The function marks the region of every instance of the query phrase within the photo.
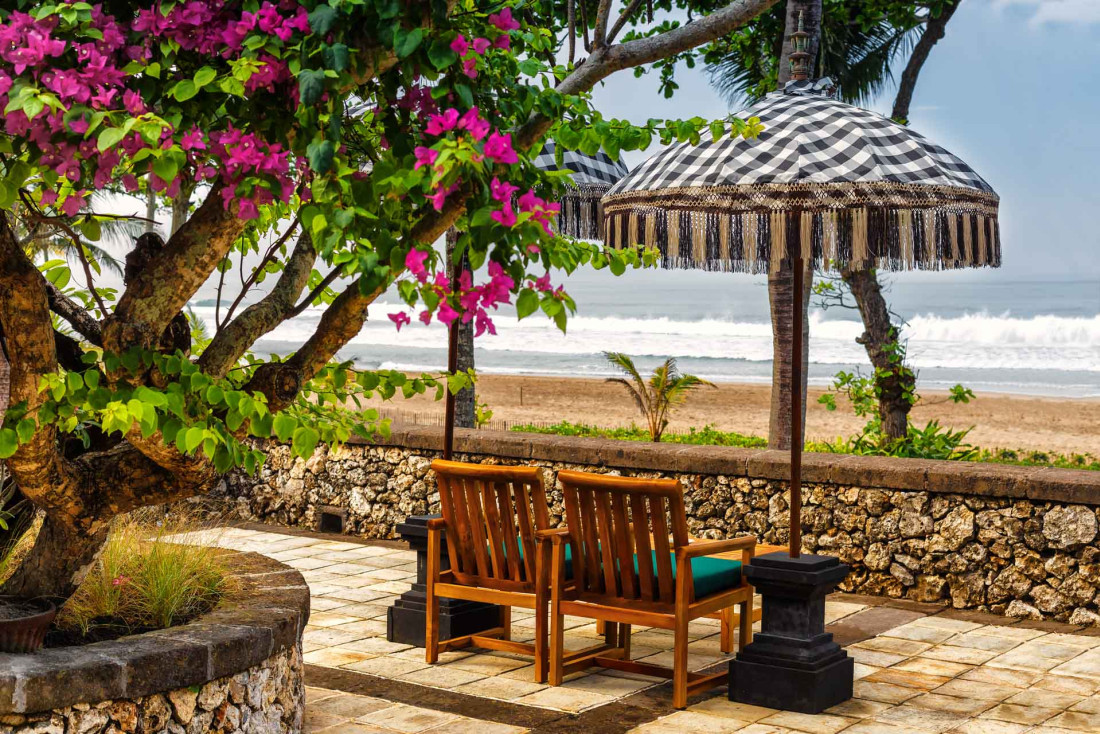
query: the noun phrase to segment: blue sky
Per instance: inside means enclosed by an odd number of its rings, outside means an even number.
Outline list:
[[[969,162],[1000,193],[1004,267],[1000,272],[970,273],[961,277],[1029,279],[1100,279],[1100,30],[1100,0],[963,0],[943,39],[933,51],[921,75],[911,110],[911,126]],[[614,76],[596,95],[604,114],[641,121],[649,117],[721,117],[731,111],[711,89],[702,71],[681,69],[679,91],[671,101],[658,95],[655,75],[635,79],[628,71]],[[887,113],[893,101],[892,87],[873,107]],[[945,277],[934,273],[903,277]],[[629,159],[633,164],[645,157],[641,153]]]

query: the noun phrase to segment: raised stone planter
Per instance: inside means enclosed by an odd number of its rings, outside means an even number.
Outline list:
[[[852,569],[841,590],[1085,624],[1100,624],[1100,472],[826,454],[806,454],[803,467],[803,551],[836,556]],[[762,543],[787,543],[789,456],[784,452],[719,447],[660,444],[459,429],[455,437],[456,459],[478,462],[539,465],[553,473],[563,468],[677,479],[683,484],[689,529],[694,536],[716,538],[753,533]],[[270,445],[267,461],[258,476],[232,475],[223,492],[244,519],[315,528],[321,505],[346,509],[346,531],[370,538],[391,538],[407,516],[438,512],[438,496],[429,466],[443,440],[441,428],[395,427],[390,438],[376,445],[352,444],[333,450],[322,447],[307,461],[292,458],[287,446]],[[561,522],[561,492],[550,485],[551,521]]]
[[[115,734],[126,732],[185,734],[203,732],[300,732],[305,704],[301,639],[309,614],[309,590],[299,572],[257,554],[236,554],[230,563],[238,588],[212,612],[187,625],[80,647],[50,649],[31,655],[0,655],[0,731],[18,734]]]

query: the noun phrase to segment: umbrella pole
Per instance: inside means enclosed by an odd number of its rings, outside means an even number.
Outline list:
[[[455,396],[451,390],[448,382],[445,398],[445,413],[443,459],[448,460],[452,459],[454,435],[455,413]],[[453,375],[457,370],[458,334],[458,319],[455,319],[448,328],[449,333],[448,348],[448,372]]]
[[[789,552],[790,558],[799,558],[801,542],[801,465],[803,446],[802,403],[803,341],[804,319],[804,261],[802,257],[796,257],[793,262],[793,311],[791,389],[791,411],[790,502]]]

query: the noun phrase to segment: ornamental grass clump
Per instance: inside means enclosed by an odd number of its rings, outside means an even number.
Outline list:
[[[60,611],[57,626],[64,631],[99,637],[165,628],[187,622],[211,610],[230,589],[225,563],[226,553],[214,545],[217,530],[198,530],[179,521],[154,525],[128,518],[115,525],[93,569]]]

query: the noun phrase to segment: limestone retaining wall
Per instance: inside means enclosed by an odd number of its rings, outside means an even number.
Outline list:
[[[809,454],[804,460],[804,551],[835,554],[854,569],[842,589],[1026,616],[1100,624],[1100,538],[1098,534],[1100,472],[822,454]],[[784,452],[584,439],[518,433],[460,430],[456,432],[456,459],[479,462],[540,465],[554,472],[563,468],[678,479],[684,487],[689,526],[696,536],[723,537],[751,533],[767,544],[788,542],[788,457]],[[322,447],[307,461],[291,459],[288,447],[273,445],[258,477],[232,476],[223,491],[245,519],[316,528],[321,508],[337,508],[346,514],[346,532],[377,538],[394,538],[394,526],[408,515],[438,511],[438,497],[429,468],[443,437],[439,428],[395,428],[390,439],[375,445],[352,444],[332,450]],[[561,521],[561,492],[551,484],[551,513]]]

